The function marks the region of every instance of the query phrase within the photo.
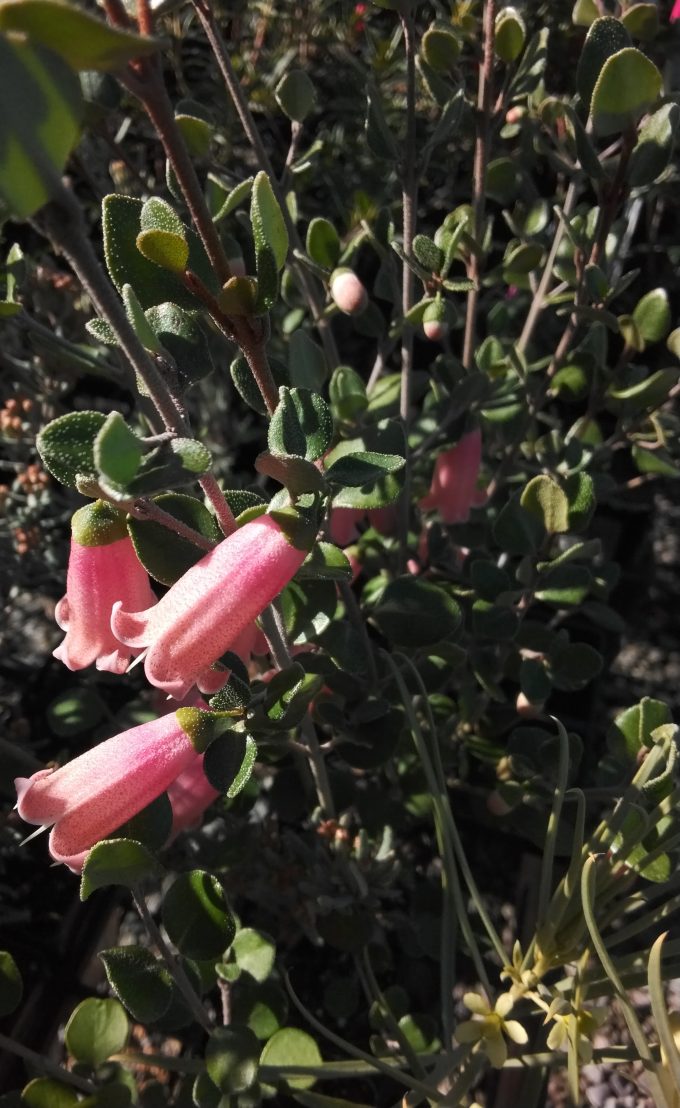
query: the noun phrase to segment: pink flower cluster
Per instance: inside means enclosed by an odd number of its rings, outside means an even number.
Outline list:
[[[128,536],[123,515],[99,500],[74,514],[66,596],[56,606],[56,621],[67,634],[54,655],[75,671],[96,662],[97,668],[122,674],[133,656],[142,656],[148,681],[180,701],[198,684],[202,691],[216,691],[228,676],[225,670],[213,668],[227,650],[249,659],[251,651],[260,650],[255,619],[295,575],[307,553],[292,544],[274,517],[265,514],[243,525],[197,562],[158,601]],[[52,856],[78,872],[88,850],[167,789],[173,806],[173,834],[194,823],[217,794],[203,774],[202,759],[174,713],[134,728],[105,741],[56,771],[44,770],[16,782],[19,814],[27,821],[53,827],[49,840]],[[194,691],[191,703],[206,707]]]

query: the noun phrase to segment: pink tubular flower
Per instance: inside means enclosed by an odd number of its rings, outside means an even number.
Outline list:
[[[676,0],[673,7],[669,18],[670,22],[674,22],[680,20],[680,0]]]
[[[185,696],[194,683],[209,675],[211,666],[290,581],[303,562],[307,552],[292,545],[273,516],[263,515],[241,527],[205,556],[176,582],[156,605],[144,611],[126,611],[122,602],[114,605],[111,623],[114,635],[133,649],[147,649],[144,666],[148,681],[179,699]]]
[[[172,823],[171,842],[181,831],[198,826],[205,810],[221,794],[210,783],[206,777],[203,768],[203,755],[196,754],[189,764],[168,787],[168,795],[172,809]]]
[[[58,603],[55,610],[56,623],[67,634],[53,654],[71,670],[81,670],[96,661],[97,669],[117,673],[125,672],[133,653],[116,638],[111,629],[110,618],[113,606],[118,600],[127,608],[149,607],[156,602],[147,574],[137,558],[122,515],[102,500],[82,507],[73,515],[71,547],[67,576],[67,593]]]
[[[161,794],[197,757],[195,745],[180,724],[176,712],[128,730],[101,743],[57,770],[40,770],[30,778],[16,778],[19,816],[28,822],[53,827],[48,844],[54,860],[64,863],[75,872],[81,872],[86,853],[95,843],[109,835]]]
[[[450,524],[468,521],[470,509],[476,501],[476,486],[481,460],[481,434],[478,428],[463,436],[455,447],[440,454],[436,460],[430,491],[420,502],[420,507],[424,509],[437,509],[445,523]]]

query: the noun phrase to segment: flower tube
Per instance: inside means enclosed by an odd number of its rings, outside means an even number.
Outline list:
[[[210,667],[279,593],[299,569],[307,552],[293,546],[275,518],[265,514],[247,523],[224,540],[183,575],[156,605],[143,611],[127,611],[122,602],[114,605],[111,624],[114,635],[133,649],[147,649],[144,666],[148,682],[181,700],[193,684],[206,678],[210,687]]]
[[[97,669],[122,674],[128,667],[131,657],[140,652],[125,647],[112,632],[110,622],[112,607],[118,600],[127,608],[149,607],[156,602],[147,574],[137,557],[126,529],[124,516],[110,505],[102,501],[97,501],[76,511],[72,519],[72,535],[67,577],[66,595],[58,602],[55,611],[56,622],[67,634],[53,654],[71,670],[79,670],[96,662]]]
[[[481,462],[481,432],[476,429],[463,436],[453,448],[438,455],[435,465],[430,491],[419,503],[422,509],[437,509],[445,523],[450,524],[468,521],[471,507],[477,500],[476,486]]]
[[[208,782],[203,767],[203,755],[196,754],[189,764],[168,787],[168,795],[172,809],[172,824],[171,841],[182,831],[198,827],[204,812],[221,793]]]
[[[194,717],[202,718],[195,709],[186,708],[153,721],[141,724],[103,742],[56,770],[41,770],[29,778],[16,778],[19,816],[28,822],[52,827],[49,842],[50,852],[55,860],[64,863],[75,872],[80,872],[87,852],[95,843],[109,835],[159,796],[197,759],[197,749],[203,749]]]

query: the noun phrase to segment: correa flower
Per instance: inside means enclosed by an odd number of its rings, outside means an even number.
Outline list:
[[[205,678],[210,688],[211,666],[228,650],[244,630],[282,590],[302,564],[307,552],[294,546],[274,518],[265,514],[247,523],[224,540],[183,575],[156,605],[143,611],[127,611],[122,602],[114,605],[111,624],[114,635],[133,649],[146,650],[144,667],[148,681],[180,700],[185,696],[193,684]]]
[[[113,606],[118,600],[127,608],[149,607],[156,602],[147,574],[137,557],[126,529],[124,516],[110,505],[101,500],[80,508],[73,516],[71,545],[67,576],[67,592],[54,609],[56,622],[66,633],[64,640],[52,653],[71,670],[80,670],[95,662],[98,669],[120,674],[127,669],[132,655],[138,652],[124,646],[111,631],[110,619]]]
[[[680,20],[680,0],[676,0],[673,7],[669,18],[670,22],[674,22]]]
[[[30,823],[52,826],[48,847],[54,859],[65,864],[76,873],[81,871],[87,851],[101,839],[106,837],[164,792],[181,773],[197,761],[197,747],[204,749],[195,737],[194,717],[202,718],[195,709],[185,708],[152,721],[144,723],[106,740],[58,769],[37,771],[31,778],[16,778],[19,816]]]
[[[171,842],[181,831],[198,826],[205,811],[216,798],[220,796],[220,792],[211,785],[206,776],[203,767],[204,756],[196,753],[193,759],[169,786],[167,790],[172,809],[172,823]]]
[[[450,524],[468,521],[471,507],[477,500],[477,482],[481,461],[481,432],[476,429],[463,436],[453,448],[438,455],[435,465],[430,491],[419,503],[422,509],[437,509],[445,523]]]
[[[493,1009],[487,999],[476,993],[466,993],[463,998],[464,1004],[474,1013],[476,1018],[462,1022],[455,1028],[455,1036],[459,1043],[480,1043],[480,1048],[486,1055],[494,1068],[502,1068],[507,1058],[508,1052],[504,1035],[521,1046],[528,1042],[527,1032],[518,1021],[505,1019],[513,1007],[513,998],[510,992],[499,996]]]

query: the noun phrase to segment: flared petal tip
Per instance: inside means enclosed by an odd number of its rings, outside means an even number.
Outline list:
[[[148,646],[150,642],[149,625],[149,612],[154,609],[137,612],[124,612],[122,606],[123,602],[119,600],[114,603],[111,615],[111,629],[116,639],[127,646],[136,649],[142,649]]]

